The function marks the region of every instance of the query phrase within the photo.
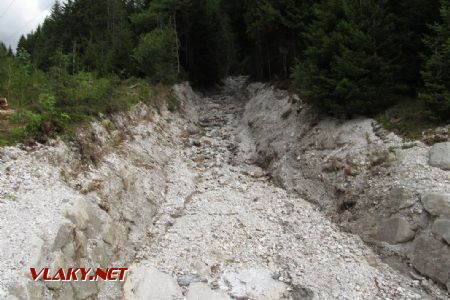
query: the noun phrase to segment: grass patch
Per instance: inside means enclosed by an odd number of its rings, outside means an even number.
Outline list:
[[[423,102],[417,99],[408,98],[410,99],[405,99],[383,113],[379,114],[375,119],[386,129],[408,140],[414,140],[421,139],[424,131],[435,128],[444,124],[430,120],[429,116],[426,112]]]

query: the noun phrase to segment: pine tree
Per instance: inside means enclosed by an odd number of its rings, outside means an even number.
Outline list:
[[[426,62],[422,74],[425,85],[424,91],[420,94],[420,98],[424,101],[429,113],[430,117],[450,121],[450,2],[443,1],[441,9],[441,14],[442,22],[433,26],[434,36],[426,38],[426,43],[432,53]]]
[[[389,10],[395,15],[395,29],[389,35],[395,35],[398,41],[399,63],[401,66],[401,70],[396,76],[396,80],[409,86],[408,92],[410,96],[417,97],[417,90],[421,88],[423,84],[420,71],[424,63],[424,57],[430,54],[423,40],[423,36],[431,34],[431,30],[429,25],[439,21],[439,0],[403,0],[401,1],[391,1],[387,2]]]
[[[398,67],[395,63],[396,56],[395,41],[392,37],[391,31],[393,24],[392,16],[386,11],[382,1],[368,0],[328,0],[315,8],[315,20],[308,29],[306,36],[308,46],[305,52],[305,60],[299,64],[294,75],[295,85],[299,90],[302,96],[320,110],[331,114],[355,114],[372,115],[387,107],[395,101],[396,94],[402,87],[396,83],[395,77]]]

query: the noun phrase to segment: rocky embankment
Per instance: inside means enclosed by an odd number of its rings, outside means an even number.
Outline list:
[[[373,119],[359,119],[348,121],[318,118],[312,114],[296,96],[256,82],[245,88],[249,98],[241,124],[241,132],[250,133],[256,147],[247,153],[248,157],[267,169],[275,181],[289,191],[296,193],[316,205],[344,229],[359,235],[367,242],[380,250],[384,258],[418,280],[426,281],[420,274],[437,282],[450,291],[450,145],[448,141],[448,129],[442,129],[435,135],[426,136],[425,142],[440,140],[431,147],[421,141],[407,142],[392,133],[387,132]],[[415,269],[419,274],[407,269],[397,258]]]
[[[174,93],[182,103],[182,112],[174,114],[162,109],[160,113],[143,105],[137,105],[131,112],[100,120],[81,130],[76,142],[69,144],[57,142],[47,146],[2,148],[0,154],[0,207],[4,212],[0,217],[0,265],[5,272],[0,273],[0,299],[178,299],[201,300],[248,299],[448,299],[448,294],[442,289],[448,278],[447,212],[447,171],[429,165],[428,147],[421,144],[406,147],[398,137],[386,134],[370,120],[357,120],[343,123],[333,120],[315,121],[296,97],[261,84],[247,84],[245,78],[232,78],[218,91],[197,95],[187,84],[174,86]],[[29,266],[40,267],[130,267],[126,283],[82,282],[45,283],[30,281]],[[357,235],[344,231],[329,219],[360,235],[387,256],[403,257],[419,271],[394,269]],[[442,164],[442,149],[437,146],[430,162]]]

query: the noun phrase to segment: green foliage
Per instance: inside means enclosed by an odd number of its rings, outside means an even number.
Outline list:
[[[109,113],[125,109],[137,101],[156,101],[148,84],[141,81],[130,91],[120,80],[134,76],[148,79],[153,83],[170,84],[188,77],[193,84],[208,85],[217,83],[228,74],[247,74],[258,80],[282,80],[293,79],[293,87],[320,111],[341,115],[365,114],[373,115],[393,105],[401,98],[414,99],[418,90],[422,90],[420,97],[430,116],[446,120],[450,119],[449,14],[448,1],[443,1],[440,25],[428,26],[439,20],[439,0],[320,0],[126,0],[72,0],[55,3],[49,17],[34,31],[20,38],[16,56],[0,43],[0,96],[6,96],[13,107],[22,112],[28,111],[42,118],[41,123],[49,122],[47,117],[43,117],[48,111],[39,100],[41,95],[53,95],[55,115],[50,118],[55,131],[70,124],[85,120],[99,113]],[[30,114],[22,119],[24,123],[39,123],[36,117]],[[169,100],[169,109],[177,110],[177,102]],[[58,120],[64,112],[70,112],[70,119]],[[9,130],[19,137],[20,126]],[[425,44],[422,40],[424,35],[429,35]],[[426,59],[422,75],[419,70]]]
[[[425,84],[425,88],[419,97],[424,101],[427,110],[431,118],[450,121],[450,3],[444,1],[441,10],[442,23],[433,26],[434,36],[426,39],[427,45],[432,52],[425,64],[422,74]]]
[[[294,73],[294,82],[303,97],[321,111],[334,114],[359,114],[372,115],[393,104],[398,93],[403,87],[395,81],[395,75],[399,66],[395,63],[396,57],[395,38],[390,34],[393,27],[392,17],[380,3],[382,1],[366,0],[348,0],[342,1],[328,0],[316,7],[315,14],[316,19],[309,27],[305,36],[309,45],[305,51],[305,60],[299,64]]]
[[[128,9],[133,11],[134,5],[121,0],[76,0],[74,1],[67,1],[63,4],[56,2],[50,15],[40,27],[19,41],[19,46],[24,48],[32,54],[33,62],[43,70],[49,70],[53,65],[51,59],[57,51],[62,51],[66,55],[70,55],[70,73],[85,70],[94,70],[98,73],[104,75],[115,73],[121,76],[129,75],[133,70],[130,55],[137,41],[128,18]]]
[[[177,62],[176,45],[174,41],[176,37],[174,31],[170,28],[161,29],[157,28],[141,37],[138,46],[134,52],[134,57],[137,62],[138,68],[153,82],[172,83],[176,81],[177,77]]]
[[[240,62],[239,67],[240,71],[247,73],[258,79],[287,79],[290,74],[290,68],[302,55],[304,48],[303,34],[312,17],[312,7],[315,1],[307,0],[298,1],[294,0],[250,0],[246,1],[227,1],[226,8],[230,15],[230,22],[233,32],[239,31],[234,35],[237,46],[237,57]]]

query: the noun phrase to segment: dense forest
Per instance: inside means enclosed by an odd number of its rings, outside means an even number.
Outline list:
[[[208,85],[217,83],[227,75],[247,74],[256,80],[274,81],[286,84],[320,112],[347,117],[357,115],[374,116],[400,103],[407,107],[416,107],[427,120],[446,122],[450,121],[450,0],[320,0],[69,0],[63,3],[56,2],[49,17],[34,31],[21,38],[15,53],[0,45],[0,94],[9,98],[11,103],[26,112],[16,118],[24,118],[35,125],[33,131],[45,119],[50,119],[56,131],[69,119],[76,120],[101,112],[107,113],[126,107],[128,103],[121,88],[126,81],[139,82],[140,89],[133,101],[142,100],[154,84],[168,84],[188,79],[195,85]]]

